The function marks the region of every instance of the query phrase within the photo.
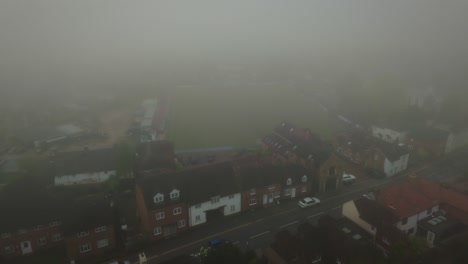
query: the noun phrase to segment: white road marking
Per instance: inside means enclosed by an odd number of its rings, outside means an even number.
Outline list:
[[[271,232],[270,231],[267,231],[254,235],[250,237],[248,238],[251,239],[267,234]]]
[[[343,206],[341,205],[339,206],[338,206],[330,210],[335,210],[341,208]]]
[[[292,225],[293,225],[299,222],[300,221],[296,221],[289,223],[282,226],[279,227],[282,228]]]
[[[239,243],[239,242],[240,241],[237,241],[231,244],[235,245]]]
[[[311,218],[324,214],[324,212],[320,212],[320,213],[315,214],[307,217],[307,218]]]

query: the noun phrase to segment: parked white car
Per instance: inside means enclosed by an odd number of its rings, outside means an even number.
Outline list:
[[[298,205],[302,208],[310,207],[321,204],[320,203],[320,200],[318,198],[314,197],[307,197],[299,201]]]
[[[343,183],[346,184],[351,184],[355,182],[356,178],[354,175],[350,174],[343,174],[342,179]]]

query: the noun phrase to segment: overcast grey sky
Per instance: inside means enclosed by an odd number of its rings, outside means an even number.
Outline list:
[[[468,48],[468,0],[398,0],[386,1],[364,0],[306,0],[302,1],[288,0],[257,1],[253,0],[207,1],[164,1],[78,0],[74,1],[52,0],[1,0],[0,5],[0,89],[12,86],[38,89],[43,87],[68,88],[78,88],[82,86],[109,86],[122,80],[133,80],[148,75],[174,61],[244,61],[271,58],[275,60],[311,60],[325,64],[328,60],[349,65],[388,65],[396,68],[407,67],[412,70],[424,64],[423,71],[447,70],[466,72]]]

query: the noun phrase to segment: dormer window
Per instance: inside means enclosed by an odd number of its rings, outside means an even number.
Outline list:
[[[153,199],[154,201],[154,203],[159,203],[164,201],[164,195],[160,193],[159,193],[155,195]]]
[[[303,175],[302,177],[302,181],[303,183],[307,182],[307,175]]]
[[[180,197],[180,191],[176,189],[174,189],[170,194],[170,198],[172,199],[176,199]]]
[[[292,179],[290,178],[288,178],[286,182],[286,186],[287,184],[288,186],[292,184]]]

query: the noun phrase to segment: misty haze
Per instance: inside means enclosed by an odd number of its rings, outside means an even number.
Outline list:
[[[372,1],[368,0],[308,1],[299,0],[177,1],[115,1],[4,0],[0,2],[0,263],[167,263],[266,263],[271,264],[346,263],[468,263],[468,1],[454,0]]]

